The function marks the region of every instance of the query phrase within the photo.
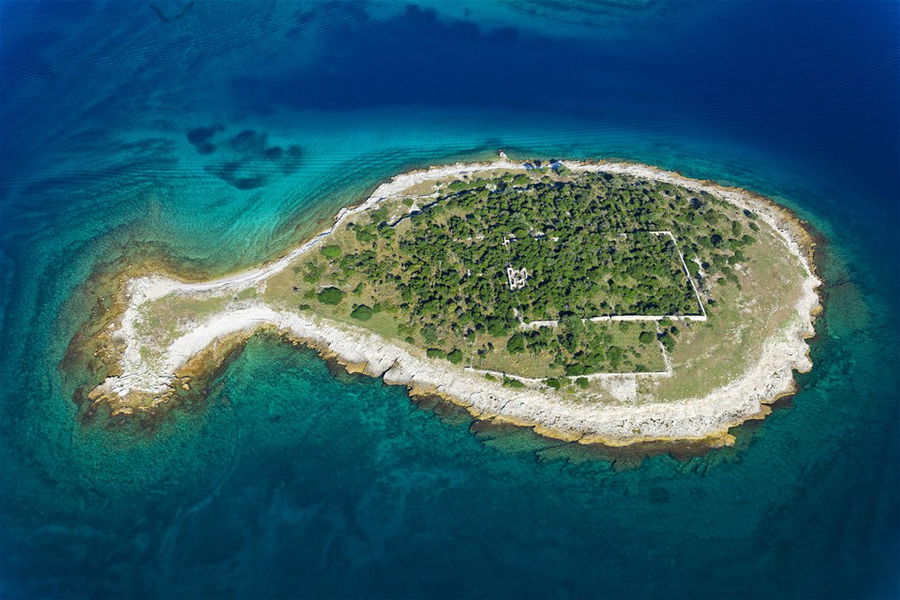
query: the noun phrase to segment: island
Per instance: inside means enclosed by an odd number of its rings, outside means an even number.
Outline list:
[[[617,162],[538,161],[513,162],[503,153],[493,162],[446,165],[400,174],[379,186],[364,203],[340,210],[331,226],[280,259],[257,269],[210,281],[189,282],[161,273],[130,274],[100,326],[76,340],[103,376],[84,395],[91,410],[104,404],[114,416],[159,411],[201,390],[250,336],[272,331],[291,343],[311,347],[353,371],[381,378],[388,384],[406,385],[413,396],[434,395],[465,407],[475,419],[531,427],[541,435],[588,444],[623,446],[645,442],[698,441],[713,447],[734,443],[730,428],[768,414],[774,401],[795,391],[794,372],[811,369],[807,339],[814,334],[814,317],[820,309],[810,235],[793,213],[752,192],[688,178],[645,165]]]

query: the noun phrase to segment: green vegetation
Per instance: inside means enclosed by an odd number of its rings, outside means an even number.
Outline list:
[[[371,319],[374,313],[372,308],[368,306],[363,304],[364,305],[357,305],[349,315],[353,318],[362,321],[367,321]]]
[[[625,322],[607,323],[584,322],[576,317],[567,317],[556,327],[546,326],[516,334],[509,339],[520,339],[524,347],[520,352],[547,358],[547,373],[552,374],[561,374],[572,376],[601,372],[659,371],[664,369],[658,345],[654,343],[655,335],[647,343],[636,334],[642,324]]]
[[[320,291],[317,296],[319,301],[325,304],[332,305],[336,305],[340,303],[345,295],[345,294],[341,289],[334,287],[327,287]]]
[[[571,314],[582,318],[610,314],[696,314],[700,311],[671,236],[658,231],[684,232],[689,228],[670,207],[678,197],[631,180],[598,175],[583,175],[567,183],[534,181],[521,174],[510,180],[479,180],[449,184],[450,193],[406,221],[393,240],[376,242],[370,254],[363,252],[353,266],[396,287],[415,315],[428,320],[442,318],[446,312],[465,307],[459,325],[489,330],[495,335],[509,334],[517,326],[517,315],[526,321],[560,318]],[[725,253],[744,242],[713,233],[713,222],[727,222],[708,207],[691,209],[688,198],[682,198],[688,218],[692,210],[703,233],[693,237],[692,249],[715,251],[711,241],[713,234]],[[505,266],[528,270],[528,282],[522,289],[509,290]],[[370,259],[387,253],[398,261],[399,269],[384,270],[384,264]]]
[[[510,388],[515,389],[523,389],[526,387],[524,383],[516,379],[507,378],[503,380],[503,385]]]
[[[321,254],[327,258],[333,260],[337,258],[341,255],[341,247],[338,245],[325,245],[320,250]]]
[[[746,234],[749,216],[736,214],[733,207],[706,193],[693,193],[676,186],[602,173],[554,173],[548,170],[451,181],[423,205],[402,199],[359,215],[318,252],[294,268],[293,288],[318,285],[317,299],[327,306],[338,306],[349,289],[355,304],[336,313],[385,334],[428,348],[428,356],[487,369],[552,379],[601,372],[663,371],[659,343],[670,353],[676,347],[675,333],[652,331],[637,323],[602,324],[585,322],[586,318],[607,315],[688,315],[701,313],[690,278],[703,290],[713,283],[739,283],[735,266],[749,261],[747,250],[756,239]],[[510,290],[506,266],[527,271],[525,286]],[[521,322],[548,321],[559,323],[522,329]],[[383,311],[375,303],[390,299],[391,310]]]

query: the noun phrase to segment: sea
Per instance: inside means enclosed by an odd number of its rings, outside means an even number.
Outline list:
[[[475,1],[5,0],[0,2],[0,598],[900,598],[900,355],[897,319],[900,290],[900,3],[889,1]],[[754,190],[790,207],[815,230],[824,309],[810,343],[814,369],[797,377],[799,391],[765,420],[735,429],[736,446],[705,453],[656,453],[649,456],[573,446],[517,428],[486,427],[449,406],[411,401],[403,388],[337,370],[313,353],[262,335],[249,341],[196,402],[173,409],[146,428],[84,416],[74,399],[79,377],[64,360],[70,340],[107,299],[96,277],[154,256],[185,277],[217,276],[278,258],[396,172],[429,165],[492,158],[500,147],[515,157],[631,160]]]

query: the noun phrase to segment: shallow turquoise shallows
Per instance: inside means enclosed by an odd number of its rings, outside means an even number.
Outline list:
[[[0,2],[0,596],[7,598],[553,597],[772,598],[900,597],[900,408],[897,335],[900,179],[900,4],[884,2],[451,2],[219,2],[215,1]],[[403,390],[363,376],[333,375],[315,354],[259,336],[215,379],[205,400],[170,413],[152,430],[79,420],[73,395],[79,375],[59,366],[68,344],[97,301],[83,283],[142,255],[167,258],[185,274],[217,275],[279,256],[392,174],[417,166],[494,157],[498,148],[520,157],[636,160],[764,193],[795,210],[817,231],[825,310],[811,344],[814,370],[797,377],[801,391],[765,421],[737,429],[738,445],[694,458],[610,456],[538,437],[525,429],[482,429],[451,407],[414,405]]]

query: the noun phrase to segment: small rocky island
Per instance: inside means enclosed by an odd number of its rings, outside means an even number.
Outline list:
[[[274,331],[293,343],[311,346],[355,371],[407,386],[413,395],[437,395],[466,407],[475,418],[532,427],[539,433],[567,440],[620,446],[647,441],[699,441],[711,446],[731,443],[729,428],[768,413],[770,403],[794,390],[793,372],[811,369],[807,344],[819,305],[809,236],[792,214],[760,196],[632,163],[512,162],[502,155],[498,162],[444,166],[402,174],[381,185],[362,205],[341,210],[332,226],[283,258],[261,268],[212,281],[191,284],[159,274],[131,277],[103,327],[78,341],[104,364],[103,380],[86,394],[92,407],[106,403],[113,414],[128,415],[160,410],[181,396],[197,394],[230,353],[259,331]]]

